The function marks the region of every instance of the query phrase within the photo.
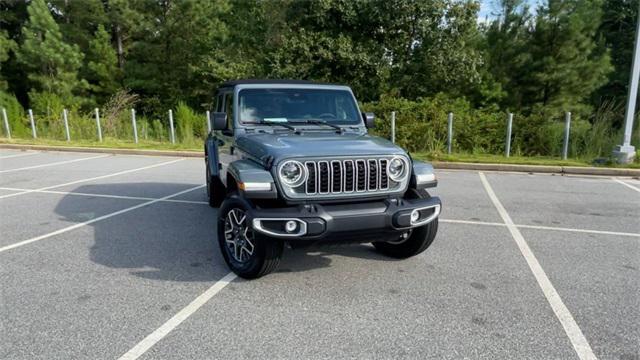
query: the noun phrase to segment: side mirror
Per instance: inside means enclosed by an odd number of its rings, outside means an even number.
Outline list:
[[[223,130],[227,128],[227,114],[224,112],[215,112],[211,114],[212,129],[215,130]]]
[[[366,129],[367,128],[374,128],[375,126],[375,117],[374,113],[364,113],[363,111],[362,115],[365,122]]]

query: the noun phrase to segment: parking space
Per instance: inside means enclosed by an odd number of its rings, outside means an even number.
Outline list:
[[[370,245],[286,250],[278,272],[253,282],[233,278],[224,264],[216,243],[216,210],[206,206],[202,159],[34,152],[20,157],[6,157],[25,154],[0,148],[0,255],[1,317],[0,358],[12,359],[125,358],[205,359],[210,358],[564,358],[636,359],[640,354],[640,195],[638,180],[495,173],[480,174],[469,171],[440,171],[436,194],[443,199],[444,209],[436,242],[424,254],[400,262],[378,255]],[[505,225],[505,212],[514,225]]]

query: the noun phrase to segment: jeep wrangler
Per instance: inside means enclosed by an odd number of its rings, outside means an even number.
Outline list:
[[[426,189],[437,186],[437,181],[432,166],[412,159],[403,149],[382,138],[367,134],[367,128],[374,128],[374,114],[361,113],[351,89],[347,86],[288,80],[240,80],[223,83],[217,92],[215,110],[209,118],[211,131],[205,142],[206,185],[209,205],[219,207],[217,232],[220,249],[227,265],[242,278],[257,278],[276,270],[286,243],[293,248],[314,244],[371,242],[380,253],[395,258],[407,258],[421,253],[431,245],[436,234],[441,206],[440,198],[429,195]]]

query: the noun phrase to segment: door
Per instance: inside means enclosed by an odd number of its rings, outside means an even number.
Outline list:
[[[233,92],[229,91],[221,94],[222,100],[218,107],[218,111],[226,112],[227,118],[227,129],[218,131],[217,136],[221,141],[221,142],[218,148],[221,167],[220,178],[226,187],[227,174],[227,170],[230,163],[235,160],[236,156],[233,151],[234,129],[234,105]]]

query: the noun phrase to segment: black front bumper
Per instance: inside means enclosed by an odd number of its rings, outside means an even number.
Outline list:
[[[334,205],[309,204],[282,208],[254,209],[249,211],[248,218],[255,231],[277,238],[287,239],[293,242],[323,242],[327,241],[344,242],[357,242],[386,241],[397,239],[399,235],[412,228],[425,225],[437,218],[440,212],[441,202],[437,196],[426,199],[389,199],[382,201]],[[287,232],[286,223],[292,221],[296,222],[296,230]],[[415,209],[419,215],[418,221],[411,222],[411,214]]]

